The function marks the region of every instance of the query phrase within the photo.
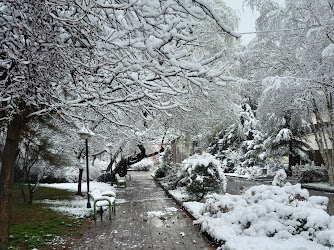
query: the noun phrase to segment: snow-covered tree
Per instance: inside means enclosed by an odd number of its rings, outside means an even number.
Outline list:
[[[277,77],[296,86],[296,82],[300,85],[293,92],[287,91],[273,98],[281,101],[279,106],[288,110],[288,104],[283,101],[287,99],[296,100],[289,109],[295,109],[298,100],[299,115],[303,116],[308,115],[308,120],[315,135],[318,146],[330,176],[330,183],[334,183],[334,155],[330,153],[333,146],[334,124],[332,96],[333,90],[332,80],[333,73],[330,69],[333,65],[331,49],[333,44],[334,30],[330,24],[333,17],[333,1],[291,0],[286,0],[284,4],[278,4],[274,1],[269,0],[265,1],[247,0],[246,2],[259,11],[260,15],[256,22],[258,32],[257,37],[251,45],[249,55],[251,59],[244,65],[250,79],[260,81],[267,77]]]
[[[210,152],[216,156],[219,159],[223,161],[227,171],[232,172],[237,172],[240,174],[244,174],[250,171],[261,171],[264,166],[264,162],[261,157],[263,152],[263,135],[260,129],[260,124],[249,104],[245,103],[240,106],[238,117],[240,118],[235,123],[226,129],[220,132],[219,139],[209,148]]]
[[[16,158],[19,150],[18,148],[22,133],[28,122],[32,118],[31,114],[54,105],[55,90],[53,87],[55,83],[55,79],[61,79],[65,76],[66,70],[66,64],[57,49],[54,21],[47,13],[44,3],[39,1],[11,1],[0,2],[0,78],[1,108],[0,112],[1,131],[7,128],[5,145],[3,151],[2,163],[0,179],[0,210],[2,211],[0,217],[0,244],[4,244],[8,243],[12,194],[13,177]]]
[[[240,113],[241,117],[241,122],[243,130],[244,135],[240,150],[240,165],[241,169],[251,167],[258,167],[262,168],[264,165],[262,154],[264,150],[263,140],[264,136],[261,131],[261,127],[258,119],[255,115],[254,111],[249,104],[246,103],[242,105],[243,111]]]
[[[228,128],[224,129],[218,133],[217,140],[210,145],[208,149],[210,153],[214,155],[220,160],[224,162],[225,166],[225,171],[229,172],[234,171],[235,165],[239,164],[239,150],[242,140],[240,128],[238,122],[229,126]]]
[[[275,77],[273,78],[268,78],[263,82],[267,85],[260,98],[258,108],[257,110],[259,119],[262,125],[262,128],[266,138],[264,143],[265,149],[265,158],[276,161],[281,161],[284,156],[289,157],[289,167],[287,171],[288,176],[292,174],[291,166],[299,164],[299,160],[308,161],[308,151],[312,150],[308,144],[307,137],[310,132],[310,127],[307,121],[307,115],[303,112],[304,108],[303,106],[304,102],[299,99],[300,88],[303,88],[303,85],[295,81],[283,80],[280,78]],[[281,96],[281,99],[276,98]]]
[[[223,55],[223,51],[197,58],[186,48],[196,45],[197,36],[196,27],[207,15],[215,21],[223,31],[234,37],[240,37],[222,21],[206,0],[184,1],[128,1],[119,3],[114,1],[95,1],[49,0],[44,2],[38,1],[9,0],[0,3],[0,76],[1,110],[0,118],[2,131],[6,130],[6,140],[3,152],[0,182],[0,243],[8,244],[13,171],[22,133],[30,120],[38,116],[50,114],[60,117],[76,124],[84,122],[91,127],[99,126],[105,130],[110,126],[117,127],[145,127],[145,123],[138,122],[138,116],[143,120],[153,119],[156,114],[162,111],[182,106],[180,95],[188,92],[192,85],[205,90],[210,82],[219,82],[224,75],[224,68],[216,62]]]
[[[38,123],[30,124],[29,129],[23,133],[23,138],[20,144],[20,152],[17,158],[17,163],[15,172],[16,176],[16,181],[18,181],[20,185],[20,189],[25,203],[32,204],[34,194],[38,186],[40,180],[44,177],[45,171],[45,165],[51,165],[53,168],[69,165],[70,161],[68,156],[57,150],[52,140],[53,139],[50,135],[50,131],[48,131],[47,136],[41,128],[41,120]],[[28,198],[27,196],[25,186],[27,186],[28,192]]]

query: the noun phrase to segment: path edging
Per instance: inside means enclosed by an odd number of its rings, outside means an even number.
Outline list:
[[[155,181],[165,192],[168,197],[173,199],[188,216],[193,220],[197,220],[197,219],[185,206],[184,208],[183,202],[178,199],[169,193],[169,190],[162,185],[162,184],[155,176],[151,175],[152,177]],[[215,239],[206,232],[202,232],[200,226],[201,225],[193,224],[194,227],[198,227],[200,231],[211,243],[213,245],[216,247],[219,247],[223,244],[218,243]]]

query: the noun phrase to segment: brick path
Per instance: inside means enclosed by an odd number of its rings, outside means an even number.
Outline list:
[[[191,220],[185,212],[181,210],[175,202],[165,194],[164,190],[155,182],[151,176],[151,172],[130,172],[132,180],[128,182],[128,188],[117,188],[117,199],[116,216],[109,220],[107,211],[103,213],[103,221],[99,217],[96,222],[92,221],[88,227],[80,241],[73,243],[71,249],[157,249],[164,249],[168,250],[173,249],[181,250],[210,249],[215,249],[207,239],[199,232],[198,228],[193,225]]]

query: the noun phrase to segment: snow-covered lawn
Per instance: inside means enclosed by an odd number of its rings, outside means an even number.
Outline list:
[[[313,196],[309,196],[307,189],[302,189],[300,184],[292,185],[288,183],[283,187],[263,185],[251,187],[243,195],[233,195],[227,194],[223,195],[217,194],[207,195],[205,203],[197,202],[184,202],[183,206],[194,215],[196,219],[195,223],[200,225],[202,230],[207,233],[218,242],[222,244],[221,249],[227,250],[249,250],[253,249],[260,250],[268,249],[273,250],[283,250],[294,249],[311,250],[334,249],[334,216],[330,216],[325,212],[328,199],[327,197]],[[174,192],[177,196],[178,192]]]
[[[55,183],[47,184],[41,183],[43,184],[38,184],[41,186],[55,188],[59,189],[63,189],[73,191],[77,191],[78,189],[78,183]],[[89,181],[90,191],[92,191],[95,189],[99,189],[100,191],[115,190],[111,185],[106,183],[94,181]],[[83,182],[81,186],[81,191],[83,192],[87,192],[87,182]]]
[[[93,208],[87,208],[87,196],[76,196],[71,200],[50,200],[46,199],[38,202],[41,202],[49,207],[53,210],[69,215],[73,216],[77,218],[82,218],[87,217],[93,214]],[[40,186],[47,187],[62,189],[73,191],[78,191],[78,183],[54,183],[52,184],[40,184]],[[110,190],[115,191],[115,188],[110,186],[110,184],[94,181],[90,181],[90,191],[93,191],[94,189],[98,189],[101,191],[106,191]],[[87,192],[87,183],[82,183],[82,192]],[[118,201],[116,198],[116,204]],[[120,202],[124,202],[122,199]]]

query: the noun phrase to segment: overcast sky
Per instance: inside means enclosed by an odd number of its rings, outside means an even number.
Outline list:
[[[242,33],[243,32],[250,32],[255,31],[255,20],[258,16],[259,15],[257,11],[253,12],[251,9],[246,6],[243,6],[243,0],[225,0],[224,2],[230,7],[236,10],[238,17],[239,15],[240,21],[239,28],[238,32]],[[248,44],[250,40],[254,38],[256,34],[246,34],[242,35],[242,43],[244,44]]]

